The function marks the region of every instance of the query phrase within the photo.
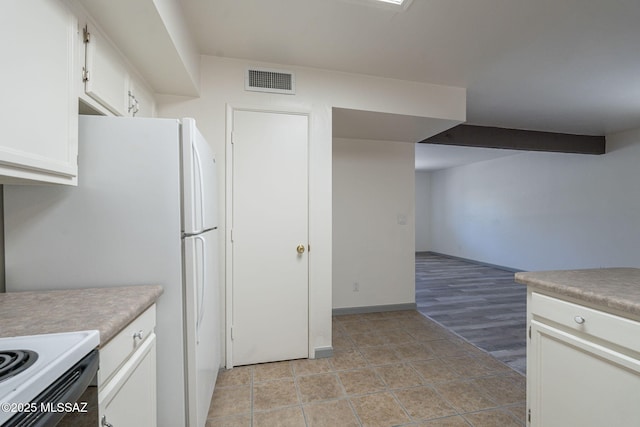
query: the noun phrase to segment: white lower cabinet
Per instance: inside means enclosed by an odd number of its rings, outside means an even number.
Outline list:
[[[156,370],[156,336],[154,332],[155,322],[155,307],[154,305],[121,332],[101,350],[100,369],[98,375],[98,396],[100,427],[156,427],[157,423]]]
[[[638,425],[638,407],[640,400],[640,323],[636,321],[546,295],[528,291],[530,337],[527,350],[527,391],[529,426],[553,427],[578,426],[584,427],[627,426]]]

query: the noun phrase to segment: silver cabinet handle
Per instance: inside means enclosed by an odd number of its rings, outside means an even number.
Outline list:
[[[143,338],[143,330],[140,330],[136,332],[133,334],[134,341],[136,339],[142,340]]]
[[[106,427],[113,427],[113,425],[107,421],[106,416],[107,415],[103,415],[102,419],[101,420],[101,426]]]
[[[132,114],[133,118],[139,111],[139,102],[135,96],[131,91],[128,91],[129,103],[128,108],[128,112]]]
[[[584,324],[586,319],[580,316],[575,316],[574,319],[575,322],[579,324]]]

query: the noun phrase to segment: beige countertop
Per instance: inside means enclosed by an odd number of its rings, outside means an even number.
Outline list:
[[[100,346],[104,345],[120,331],[156,301],[163,291],[161,286],[144,285],[136,286],[44,291],[0,293],[0,337],[42,334],[86,330],[98,330],[100,334]]]
[[[640,268],[604,268],[602,269],[567,270],[530,272],[520,272],[515,274],[515,281],[519,283],[543,290],[570,297],[594,305],[617,310],[636,316],[640,316]]]

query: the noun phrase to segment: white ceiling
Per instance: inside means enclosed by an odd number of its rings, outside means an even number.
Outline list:
[[[365,6],[365,0],[180,0],[202,53],[283,64],[297,65],[467,88],[467,122],[471,124],[579,134],[603,135],[640,126],[640,0],[414,0],[405,12]]]

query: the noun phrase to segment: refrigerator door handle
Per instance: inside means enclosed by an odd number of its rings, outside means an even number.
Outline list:
[[[207,252],[206,247],[206,243],[205,239],[201,236],[194,236],[194,239],[201,242],[202,246],[202,259],[200,260],[201,264],[202,272],[202,279],[199,285],[199,289],[196,289],[196,303],[197,307],[196,322],[196,333],[197,341],[199,341],[199,337],[200,327],[204,314],[203,309],[203,302],[204,300],[206,287],[205,287],[207,275],[207,267],[206,256]]]
[[[186,238],[198,236],[210,231],[216,230],[219,228],[217,227],[212,227],[210,228],[204,229],[204,230],[192,233],[182,233],[181,236],[182,238]]]

